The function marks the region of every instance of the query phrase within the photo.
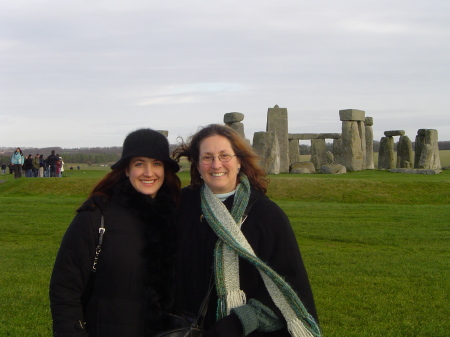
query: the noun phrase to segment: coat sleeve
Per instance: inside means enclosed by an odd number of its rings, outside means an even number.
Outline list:
[[[88,336],[84,326],[83,312],[82,308],[81,297],[87,283],[92,265],[95,252],[95,236],[93,230],[93,221],[97,212],[87,211],[83,211],[76,215],[76,216],[68,228],[64,236],[56,258],[51,278],[49,292],[51,309],[53,321],[53,333],[55,337],[75,337]]]
[[[255,251],[257,256],[284,278],[297,294],[308,312],[317,322],[317,315],[313,297],[307,273],[300,252],[296,238],[291,226],[288,218],[278,205],[264,197],[263,200],[257,202],[249,214],[247,221],[243,225],[242,230],[247,239]],[[240,271],[243,277],[241,277],[241,284],[243,289],[247,295],[247,299],[253,298],[258,301],[263,305],[269,308],[281,319],[282,315],[271,299],[262,280],[259,276],[255,276],[256,270],[255,266],[250,266],[248,262],[241,260]]]

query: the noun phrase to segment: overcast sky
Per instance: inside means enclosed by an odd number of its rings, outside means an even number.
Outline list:
[[[223,115],[228,112],[243,112],[246,137],[252,141],[254,132],[265,131],[268,108],[277,105],[288,109],[290,133],[341,133],[339,110],[352,108],[363,110],[374,119],[374,138],[379,141],[384,131],[402,129],[414,141],[418,128],[438,129],[440,141],[450,140],[450,0],[340,0],[303,1],[299,0],[229,0],[225,1],[181,0],[127,0],[62,1],[58,0],[0,0],[0,146],[41,147],[61,146],[65,148],[86,147],[121,146],[127,133],[141,127],[168,130],[170,143],[175,143],[178,135],[185,138],[202,126],[212,123],[223,123]]]

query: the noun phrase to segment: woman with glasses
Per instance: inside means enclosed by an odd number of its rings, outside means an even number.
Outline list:
[[[204,326],[206,337],[219,336],[320,336],[314,301],[307,275],[292,228],[285,213],[265,195],[268,182],[263,171],[258,164],[259,159],[245,140],[229,127],[218,125],[209,125],[192,136],[188,144],[182,144],[174,153],[176,160],[186,156],[191,164],[191,185],[182,190],[180,209],[177,222],[178,249],[175,303],[178,310],[197,313],[211,284],[213,288],[210,296]]]

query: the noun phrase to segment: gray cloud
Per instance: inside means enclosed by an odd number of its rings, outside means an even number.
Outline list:
[[[0,146],[57,146],[68,147],[120,145],[128,131],[141,127],[169,130],[171,143],[179,135],[185,137],[197,130],[198,126],[222,121],[224,112],[242,111],[248,139],[254,132],[264,130],[267,108],[276,104],[289,109],[290,132],[340,132],[339,110],[349,108],[361,109],[374,118],[374,137],[379,138],[386,129],[405,129],[412,140],[418,128],[437,128],[442,140],[450,140],[449,88],[450,80],[450,35],[449,4],[445,1],[332,1],[326,0],[306,3],[295,1],[170,1],[103,1],[94,3],[83,0],[71,3],[52,0],[35,2],[17,1],[0,4]]]

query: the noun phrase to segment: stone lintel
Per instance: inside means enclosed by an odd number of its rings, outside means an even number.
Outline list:
[[[384,134],[386,137],[400,136],[404,136],[405,135],[405,131],[403,130],[391,130],[389,131],[385,131]]]
[[[289,133],[288,135],[288,139],[306,140],[317,139],[319,138],[319,134],[307,133]]]
[[[229,112],[231,113],[226,113],[224,116],[224,122],[225,124],[229,124],[233,123],[240,122],[244,119],[244,114],[237,112]]]
[[[340,110],[339,112],[341,122],[342,121],[365,121],[365,111],[354,109],[346,109],[344,110]]]
[[[318,135],[318,139],[341,139],[342,135],[341,133],[322,133]]]
[[[365,117],[365,125],[368,126],[373,126],[373,117]]]

